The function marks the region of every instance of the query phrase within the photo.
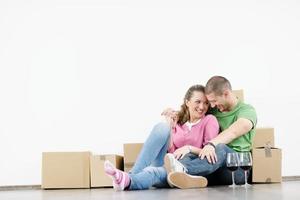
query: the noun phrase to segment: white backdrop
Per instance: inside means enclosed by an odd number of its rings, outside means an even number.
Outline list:
[[[300,175],[299,148],[299,129],[297,123],[300,118],[300,90],[297,82],[299,78],[297,71],[300,65],[300,2],[288,0],[284,1],[184,1],[157,1],[75,0],[45,1],[35,0],[0,0],[0,185],[41,184],[41,155],[43,151],[76,151],[89,150],[96,154],[105,153],[113,153],[122,154],[122,144],[128,142],[143,142],[154,124],[160,120],[160,112],[167,107],[178,108],[182,102],[183,95],[190,85],[198,83],[204,84],[213,75],[224,75],[231,81],[234,89],[244,89],[246,101],[256,107],[260,126],[275,127],[276,146],[283,148],[283,176]]]

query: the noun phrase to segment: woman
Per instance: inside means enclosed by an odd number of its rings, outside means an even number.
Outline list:
[[[116,190],[136,190],[147,189],[153,186],[156,187],[167,187],[167,170],[163,167],[164,163],[164,158],[167,153],[173,154],[176,159],[181,159],[188,153],[193,153],[198,155],[205,144],[213,138],[217,136],[219,130],[219,126],[216,118],[212,115],[206,115],[209,105],[204,92],[204,86],[200,85],[194,85],[187,90],[181,109],[178,113],[176,118],[172,118],[170,114],[163,114],[166,118],[167,123],[160,123],[155,125],[148,138],[145,142],[134,166],[129,173],[124,172],[115,168],[109,161],[105,161],[104,166],[105,171],[113,180],[113,185]]]

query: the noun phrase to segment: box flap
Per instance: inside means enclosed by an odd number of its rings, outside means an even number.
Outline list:
[[[273,147],[275,146],[274,141],[274,128],[266,128],[262,127],[264,128],[256,128],[255,130],[255,134],[253,140],[252,148],[255,148],[269,146]]]

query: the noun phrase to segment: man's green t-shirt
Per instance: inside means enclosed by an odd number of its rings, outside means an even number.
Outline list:
[[[247,133],[227,144],[229,147],[238,152],[249,151],[250,151],[252,147],[252,143],[255,133],[255,127],[257,123],[257,118],[255,109],[250,105],[239,101],[232,111],[228,112],[221,112],[216,109],[212,109],[212,114],[217,118],[221,131],[221,132],[226,129],[232,124],[240,118],[244,118],[249,120],[252,122],[253,126],[251,130]]]

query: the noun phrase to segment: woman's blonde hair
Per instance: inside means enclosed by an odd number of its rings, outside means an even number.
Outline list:
[[[192,85],[187,91],[184,97],[184,100],[180,110],[178,113],[178,124],[182,125],[189,120],[190,120],[190,114],[187,106],[186,105],[186,101],[188,101],[190,100],[192,96],[195,91],[202,92],[204,95],[205,93],[205,87],[202,85]]]

